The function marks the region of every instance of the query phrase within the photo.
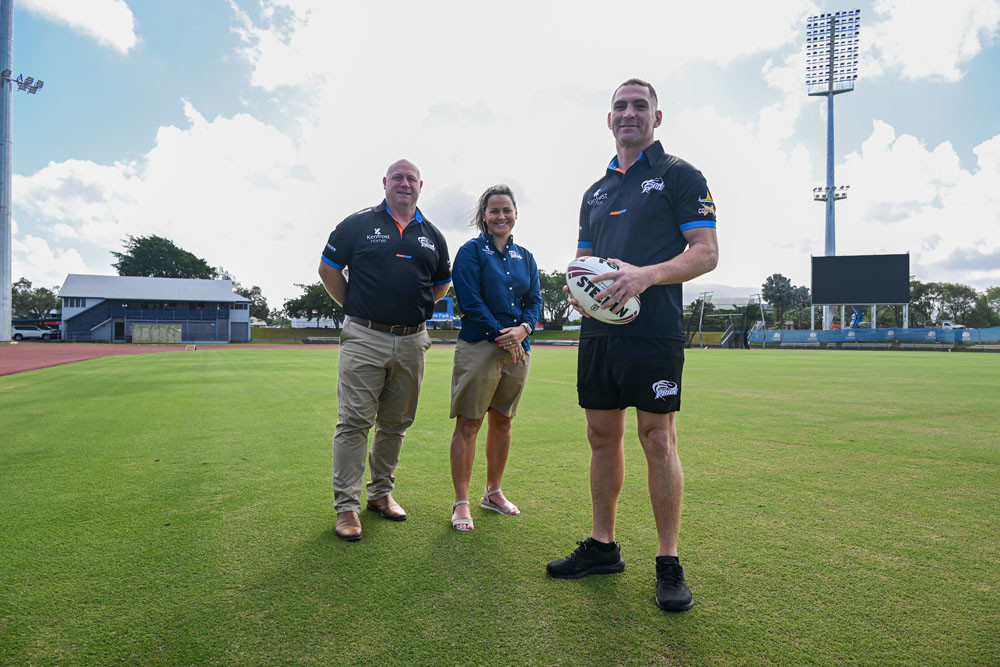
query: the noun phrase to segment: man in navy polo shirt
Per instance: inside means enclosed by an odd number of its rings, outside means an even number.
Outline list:
[[[593,255],[610,259],[621,268],[592,279],[614,281],[594,298],[611,297],[605,307],[617,311],[633,296],[641,295],[640,316],[628,325],[611,325],[585,316],[578,355],[578,396],[581,407],[585,407],[591,451],[592,534],[570,556],[548,563],[547,570],[552,577],[572,578],[623,571],[625,566],[615,539],[616,508],[624,477],[624,432],[626,407],[636,407],[639,439],[647,460],[649,490],[658,537],[656,560],[657,605],[666,611],[682,611],[694,605],[678,557],[677,545],[680,521],[683,477],[677,450],[674,413],[680,409],[684,335],[682,283],[714,269],[718,259],[715,206],[703,175],[689,163],[666,153],[653,135],[662,118],[654,88],[644,80],[630,79],[616,89],[607,121],[616,143],[616,154],[601,179],[588,188],[582,202],[577,256]]]
[[[431,344],[424,322],[432,317],[434,304],[446,294],[450,281],[449,254],[444,236],[421,213],[416,204],[422,187],[419,169],[406,159],[391,164],[383,180],[385,199],[378,205],[349,216],[336,227],[324,248],[318,274],[331,297],[345,308],[346,319],[341,335],[338,370],[338,419],[333,442],[333,474],[334,504],[337,515],[335,534],[350,542],[361,539],[360,500],[367,453],[371,479],[367,487],[367,509],[393,521],[406,520],[406,512],[391,496],[404,433],[414,420],[426,353]],[[368,434],[372,425],[376,425],[371,450],[367,452]]]

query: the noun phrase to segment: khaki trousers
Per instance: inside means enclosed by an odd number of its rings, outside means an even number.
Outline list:
[[[360,511],[361,491],[367,453],[371,479],[366,489],[369,500],[385,496],[393,490],[395,479],[393,472],[398,462],[405,431],[414,421],[423,374],[425,353],[432,343],[426,331],[406,336],[397,336],[372,330],[348,321],[341,332],[338,371],[338,420],[333,441],[333,483],[335,512]],[[368,433],[374,424],[375,430],[370,452],[367,451]]]

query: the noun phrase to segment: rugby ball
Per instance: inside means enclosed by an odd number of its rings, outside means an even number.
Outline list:
[[[595,319],[611,324],[627,324],[636,319],[640,310],[640,300],[638,296],[632,296],[618,314],[612,313],[611,309],[600,308],[611,297],[604,297],[599,303],[594,297],[613,281],[605,280],[595,283],[591,278],[605,273],[618,270],[619,266],[606,259],[592,256],[585,256],[574,259],[569,265],[566,274],[566,280],[570,295],[578,301],[580,307]]]

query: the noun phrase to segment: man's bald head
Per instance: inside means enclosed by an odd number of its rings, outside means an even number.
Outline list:
[[[386,194],[386,200],[394,214],[406,212],[409,216],[415,208],[422,186],[422,182],[419,170],[413,163],[404,159],[395,162],[388,167],[383,183]]]
[[[410,172],[415,173],[419,181],[420,179],[420,172],[418,167],[407,159],[400,159],[390,165],[387,169],[385,177],[388,180],[394,172],[400,170],[404,170]]]

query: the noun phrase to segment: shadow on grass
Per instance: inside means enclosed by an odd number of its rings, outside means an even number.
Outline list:
[[[245,580],[206,597],[203,604],[183,612],[167,625],[188,635],[172,641],[179,650],[170,661],[218,660],[260,664],[295,662],[322,664],[559,664],[588,659],[617,663],[631,655],[647,661],[651,652],[642,640],[636,643],[629,628],[640,619],[671,622],[653,606],[652,572],[598,576],[571,581],[550,579],[543,569],[547,560],[559,556],[563,546],[522,538],[535,533],[524,517],[504,517],[475,509],[476,531],[465,535],[451,529],[446,509],[432,518],[418,511],[405,522],[392,522],[362,511],[364,539],[350,544],[335,537],[332,517],[313,517],[303,531],[308,535],[259,571],[250,564]],[[635,600],[633,578],[649,578],[648,599]]]

